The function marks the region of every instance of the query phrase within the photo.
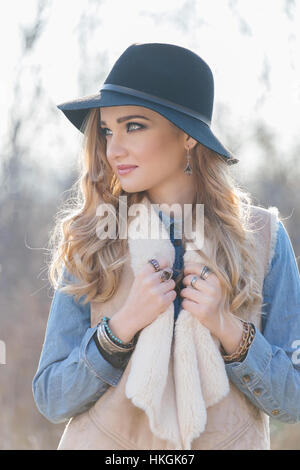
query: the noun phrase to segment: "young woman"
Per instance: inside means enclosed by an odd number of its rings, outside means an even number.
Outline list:
[[[80,177],[76,183],[77,197],[72,199],[72,206],[61,212],[51,239],[53,249],[49,272],[55,290],[39,365],[33,381],[34,398],[40,412],[53,423],[68,422],[58,449],[270,449],[269,415],[284,422],[299,422],[300,382],[300,284],[298,267],[290,240],[276,207],[267,209],[253,205],[250,196],[239,188],[230,174],[229,164],[239,162],[219,141],[210,129],[214,98],[213,75],[207,64],[195,52],[172,44],[148,43],[130,45],[116,62],[99,93],[70,101],[58,106],[72,123],[84,133],[83,152]],[[185,230],[190,222],[198,223],[202,222],[194,232]],[[156,230],[160,222],[164,237]]]

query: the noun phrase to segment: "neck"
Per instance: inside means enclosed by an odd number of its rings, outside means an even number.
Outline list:
[[[167,204],[170,208],[175,203],[178,207],[177,209],[174,205],[174,216],[183,217],[184,209],[184,204],[192,204],[195,199],[195,192],[194,188],[192,184],[184,186],[174,188],[176,187],[170,188],[166,187],[162,188],[152,188],[146,192],[151,204]],[[167,208],[162,207],[162,212],[168,212]]]

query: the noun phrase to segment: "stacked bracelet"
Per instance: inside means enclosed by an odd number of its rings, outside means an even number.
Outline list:
[[[131,352],[134,348],[136,344],[137,340],[137,334],[134,338],[130,343],[125,343],[114,335],[112,333],[107,323],[109,318],[104,316],[98,325],[97,332],[97,338],[100,345],[102,349],[104,349],[107,353],[111,355],[115,355],[119,353],[120,356],[126,355]]]
[[[243,332],[242,339],[238,348],[237,351],[230,355],[227,355],[223,347],[221,345],[221,353],[223,358],[225,362],[232,362],[236,361],[238,362],[242,361],[245,357],[253,341],[255,334],[255,328],[253,324],[240,319],[243,323]]]
[[[129,343],[125,343],[120,339],[115,336],[112,332],[108,324],[108,321],[111,319],[108,317],[104,316],[102,319],[105,329],[110,339],[116,344],[120,346],[120,345],[125,349],[133,349],[136,343],[136,337],[130,342]]]
[[[123,351],[121,352],[110,349],[106,342],[105,333],[102,332],[103,325],[101,326],[98,325],[98,327],[93,337],[97,347],[100,353],[104,358],[108,362],[114,367],[119,369],[123,369],[127,364],[133,351],[131,350],[125,352]]]

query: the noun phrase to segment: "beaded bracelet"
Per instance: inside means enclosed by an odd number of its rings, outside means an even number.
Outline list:
[[[222,345],[221,347],[221,353],[223,358],[225,362],[229,363],[230,362],[241,362],[245,357],[253,341],[255,334],[255,328],[253,324],[240,319],[243,323],[243,332],[242,339],[238,348],[237,351],[230,355],[227,355]]]
[[[120,346],[125,349],[132,349],[135,345],[137,341],[137,335],[134,336],[133,340],[128,343],[124,343],[121,339],[117,338],[112,332],[108,324],[108,321],[111,319],[108,317],[104,316],[102,319],[103,325],[104,323],[105,330],[112,341],[119,346]]]
[[[124,347],[119,344],[114,343],[112,340],[108,335],[107,331],[106,331],[104,326],[104,322],[100,322],[97,329],[97,338],[100,345],[105,351],[111,355],[115,356],[117,355],[122,356],[130,354],[133,350],[134,348],[129,349]]]

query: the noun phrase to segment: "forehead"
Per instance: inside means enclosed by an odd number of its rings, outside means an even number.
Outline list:
[[[143,115],[151,119],[158,119],[159,117],[162,119],[164,118],[154,111],[148,108],[142,106],[128,105],[126,106],[117,106],[105,107],[99,108],[100,116],[102,120],[111,119],[116,119],[123,116],[128,115]]]

